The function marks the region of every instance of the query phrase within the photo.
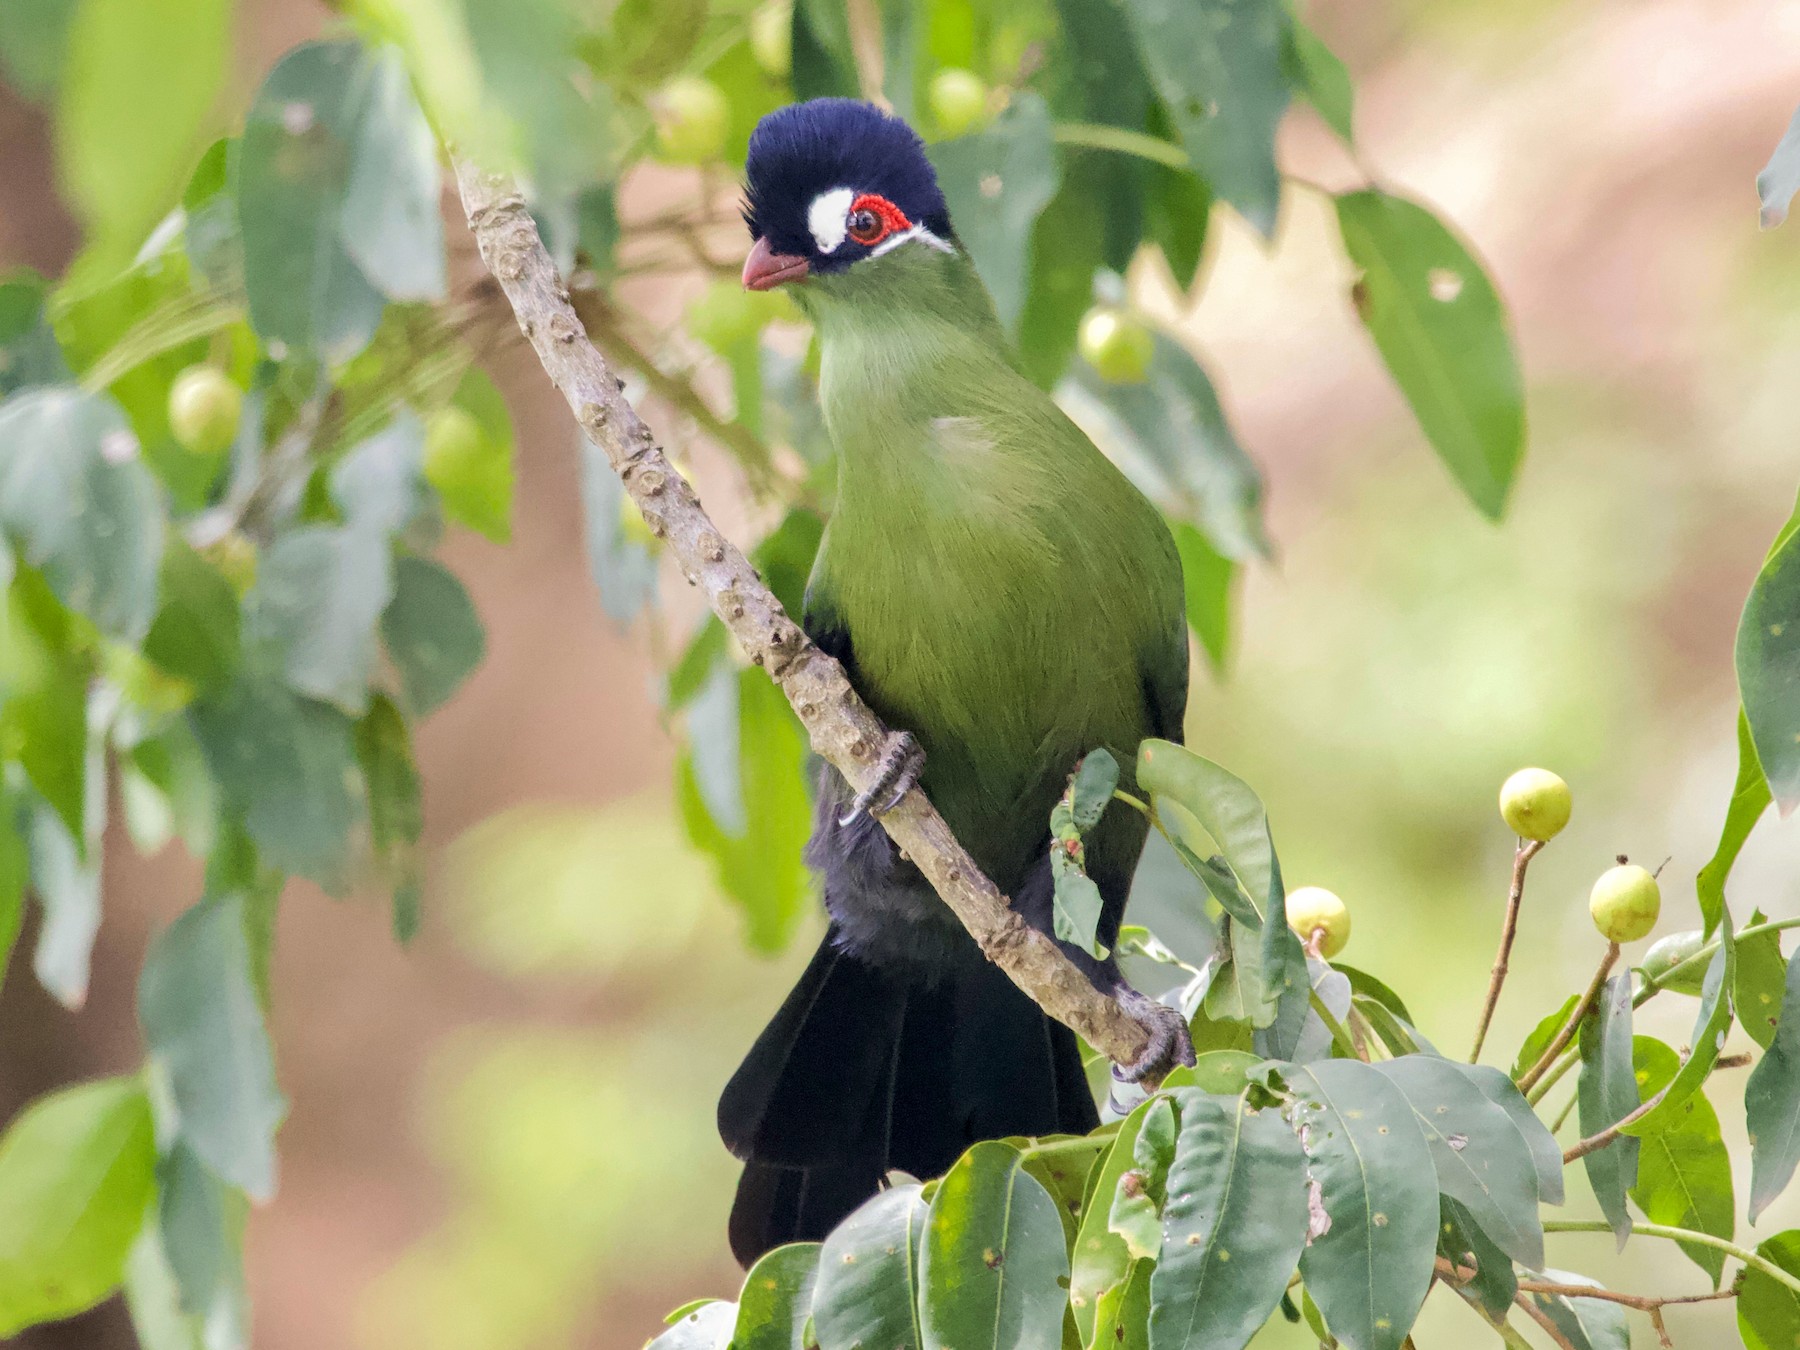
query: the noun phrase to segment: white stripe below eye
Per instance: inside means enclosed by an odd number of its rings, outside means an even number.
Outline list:
[[[855,197],[854,189],[847,188],[835,188],[819,194],[809,206],[807,214],[808,227],[821,254],[830,254],[843,244],[848,232],[847,219],[850,206]]]
[[[903,244],[915,239],[931,247],[947,254],[955,253],[954,246],[938,236],[923,225],[916,225],[891,236],[872,249],[869,256],[877,257],[889,252]]]

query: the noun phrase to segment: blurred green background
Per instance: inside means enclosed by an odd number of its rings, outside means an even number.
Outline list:
[[[1693,918],[1692,873],[1711,851],[1733,774],[1731,642],[1739,606],[1800,475],[1800,234],[1758,231],[1752,181],[1800,94],[1800,10],[1712,0],[1492,5],[1459,0],[1359,0],[1307,8],[1357,80],[1359,149],[1384,182],[1430,202],[1478,246],[1510,305],[1530,388],[1531,448],[1505,524],[1487,525],[1436,465],[1353,316],[1328,202],[1296,189],[1270,248],[1227,212],[1216,213],[1197,305],[1167,292],[1160,265],[1133,270],[1137,296],[1202,353],[1244,443],[1266,474],[1276,561],[1249,575],[1229,678],[1196,667],[1189,740],[1250,779],[1269,804],[1290,883],[1329,885],[1355,909],[1352,960],[1400,988],[1440,1046],[1465,1045],[1493,947],[1512,845],[1493,809],[1498,783],[1520,764],[1555,768],[1575,789],[1575,822],[1534,867],[1513,975],[1490,1043],[1507,1054],[1560,990],[1580,984],[1600,952],[1581,898],[1613,853],[1668,865],[1664,932]],[[813,930],[776,961],[754,957],[676,822],[647,631],[609,626],[587,577],[571,427],[528,352],[513,343],[488,361],[514,408],[521,452],[516,542],[505,550],[463,534],[447,550],[489,626],[489,658],[457,701],[420,728],[431,873],[420,940],[396,949],[380,905],[303,896],[282,910],[274,1032],[288,1097],[280,1202],[252,1216],[249,1259],[259,1347],[472,1350],[638,1346],[676,1303],[735,1287],[722,1232],[735,1171],[711,1129],[717,1087],[788,986]],[[46,1087],[138,1064],[130,997],[145,938],[196,893],[192,864],[172,850],[147,861],[108,838],[109,907],[89,1006],[64,1013],[28,978],[9,981],[0,1006],[0,1118]],[[59,272],[80,241],[54,186],[45,117],[0,87],[0,264]],[[1731,885],[1736,913],[1800,914],[1800,829],[1769,819],[1757,831]],[[1552,1258],[1630,1289],[1699,1285],[1681,1254],[1640,1243],[1616,1263],[1607,1237],[1553,1237]],[[282,50],[326,27],[330,11],[307,0],[266,0],[244,8],[236,82],[251,89]],[[1281,135],[1285,167],[1333,188],[1360,176],[1311,114],[1295,113]],[[130,1345],[116,1306],[22,1338],[33,1349]],[[1416,1333],[1420,1350],[1469,1344],[1478,1323],[1440,1291]],[[622,281],[635,307],[674,316],[705,286],[701,276]],[[622,187],[648,210],[696,192],[698,171],[646,167]],[[1669,1311],[1681,1344],[1734,1344],[1729,1308]],[[1690,1006],[1664,998],[1639,1029],[1682,1044]],[[702,448],[693,457],[703,496],[727,502],[732,473]],[[1742,1116],[1729,1090],[1719,1094],[1726,1131],[1742,1156]],[[1800,1222],[1792,1195],[1761,1221],[1765,1235]],[[1278,1326],[1258,1346],[1311,1344]],[[1569,1213],[1592,1212],[1578,1181]]]

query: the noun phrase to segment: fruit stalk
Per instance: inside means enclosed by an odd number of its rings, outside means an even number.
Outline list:
[[[1545,840],[1521,839],[1515,852],[1511,881],[1500,941],[1469,1059],[1472,1064],[1478,1062],[1504,982],[1508,974],[1510,955],[1515,940],[1527,869],[1531,860],[1543,847]]]
[[[1610,942],[1591,982],[1572,1010],[1569,1017],[1538,1061],[1516,1082],[1521,1093],[1527,1093],[1550,1067],[1573,1038],[1582,1021],[1595,1004],[1620,953],[1619,942]]]

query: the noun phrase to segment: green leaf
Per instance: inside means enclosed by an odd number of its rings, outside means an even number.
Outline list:
[[[1430,1149],[1405,1096],[1386,1078],[1358,1060],[1336,1060],[1283,1071],[1295,1098],[1289,1116],[1307,1154],[1309,1179],[1326,1220],[1314,1220],[1314,1235],[1300,1257],[1300,1271],[1332,1334],[1352,1350],[1396,1350],[1408,1334],[1431,1283],[1437,1242],[1437,1189]]]
[[[464,373],[451,403],[472,415],[480,437],[452,447],[452,452],[427,455],[423,474],[437,492],[446,518],[503,545],[511,541],[516,449],[510,413],[502,396],[487,375],[473,366]]]
[[[424,469],[425,428],[411,409],[399,409],[385,427],[355,444],[331,468],[328,479],[330,496],[346,522],[373,536],[386,537],[409,531],[427,514]]]
[[[1141,789],[1189,814],[1218,847],[1226,866],[1252,904],[1258,922],[1285,917],[1285,896],[1266,813],[1259,798],[1247,784],[1220,766],[1176,743],[1148,738],[1139,747],[1136,777]]]
[[[249,1205],[246,1197],[211,1173],[187,1142],[177,1141],[158,1166],[159,1205],[155,1232],[146,1235],[160,1240],[160,1251],[175,1287],[177,1307],[215,1330],[213,1339],[235,1347],[248,1345],[248,1302],[243,1266],[243,1240]]]
[[[277,682],[241,671],[234,682],[190,708],[189,720],[229,808],[242,816],[250,836],[271,867],[310,878],[335,895],[347,891],[351,875],[351,835],[365,814],[361,782],[353,752],[350,721],[338,710],[297,697]]]
[[[1761,221],[1764,228],[1774,228],[1785,220],[1793,197],[1800,189],[1800,110],[1796,110],[1784,134],[1763,170],[1757,175],[1756,186],[1762,206]]]
[[[178,202],[192,162],[204,145],[203,127],[222,88],[231,46],[230,0],[82,0],[70,29],[55,127],[61,182],[85,225],[90,267],[107,271],[127,263],[159,219]]]
[[[1109,383],[1083,362],[1057,390],[1058,400],[1135,483],[1172,517],[1192,521],[1219,556],[1236,562],[1270,553],[1261,518],[1261,475],[1234,438],[1205,370],[1182,345],[1158,333],[1148,378],[1140,384]]]
[[[1231,592],[1236,573],[1236,564],[1216,551],[1201,532],[1184,521],[1171,521],[1170,528],[1182,563],[1186,619],[1217,675],[1224,675],[1229,655]]]
[[[1772,795],[1758,758],[1747,715],[1740,709],[1738,720],[1738,768],[1733,794],[1729,804],[1719,843],[1712,858],[1702,867],[1696,879],[1696,889],[1705,924],[1705,935],[1710,937],[1725,910],[1724,888],[1735,861],[1749,835],[1771,802]]]
[[[800,855],[811,828],[811,806],[803,769],[808,749],[805,734],[780,691],[756,668],[738,671],[739,751],[747,826],[740,837],[729,835],[711,815],[700,792],[691,755],[684,755],[677,764],[677,798],[690,839],[713,858],[720,885],[746,912],[748,942],[760,951],[780,951],[793,935],[814,890]]]
[[[1517,1290],[1517,1276],[1512,1262],[1481,1229],[1465,1207],[1450,1197],[1440,1195],[1440,1225],[1438,1248],[1440,1254],[1457,1266],[1475,1271],[1474,1277],[1459,1291],[1472,1298],[1492,1319],[1504,1318],[1511,1309]]]
[[[1000,322],[1009,333],[1015,331],[1026,306],[1033,224],[1055,195],[1061,179],[1049,109],[1040,96],[1027,92],[1016,95],[1004,114],[984,130],[929,148],[960,242],[970,256],[993,299]]]
[[[77,7],[77,0],[15,0],[0,8],[0,74],[20,97],[33,102],[43,102],[55,91],[63,71],[68,29]]]
[[[1196,0],[1188,5],[1168,0],[1131,0],[1123,7],[1146,70],[1192,166],[1218,197],[1231,203],[1265,237],[1272,236],[1280,201],[1280,178],[1274,159],[1274,137],[1290,96],[1282,61],[1289,20],[1281,0]]]
[[[701,1303],[674,1320],[669,1330],[649,1342],[643,1350],[728,1350],[738,1311],[737,1304],[714,1300]]]
[[[657,582],[657,562],[655,553],[626,535],[621,526],[621,508],[636,509],[626,506],[626,491],[601,450],[584,436],[578,445],[581,457],[581,486],[588,560],[605,612],[620,625],[626,624],[655,599]]]
[[[1202,1091],[1216,1095],[1235,1096],[1242,1092],[1247,1084],[1250,1072],[1262,1062],[1255,1054],[1239,1049],[1221,1048],[1200,1051],[1194,1066],[1178,1066],[1164,1079],[1163,1086],[1168,1089],[1179,1087],[1197,1087]]]
[[[1376,977],[1362,970],[1339,961],[1333,961],[1333,967],[1348,979],[1354,994],[1373,1000],[1407,1022],[1415,1020],[1404,1001],[1391,987]]]
[[[150,1104],[136,1079],[113,1078],[76,1086],[37,1100],[13,1121],[0,1141],[0,1337],[9,1337],[38,1322],[71,1316],[99,1303],[119,1284],[125,1261],[153,1193],[155,1146]]]
[[[1736,641],[1736,667],[1743,708],[1754,749],[1769,788],[1782,815],[1789,814],[1800,800],[1800,701],[1795,692],[1800,680],[1800,535],[1789,524],[1754,581],[1741,616]],[[1727,834],[1740,819],[1754,823],[1755,789],[1745,793],[1746,755],[1741,749],[1739,783],[1727,821]],[[1739,797],[1748,798],[1740,812]]]
[[[1154,1264],[1148,1261],[1131,1262],[1127,1276],[1101,1293],[1096,1309],[1094,1332],[1081,1343],[1088,1350],[1149,1350],[1150,1288]]]
[[[1628,1322],[1622,1305],[1604,1299],[1533,1293],[1528,1296],[1576,1350],[1630,1350],[1631,1340]],[[1559,1283],[1600,1287],[1598,1283],[1582,1275],[1547,1268],[1543,1273],[1547,1279]]]
[[[1283,53],[1284,68],[1295,92],[1311,104],[1330,128],[1347,144],[1353,143],[1353,87],[1343,63],[1308,25],[1290,16]]]
[[[1069,1268],[1057,1203],[1023,1167],[1019,1151],[1000,1142],[974,1144],[941,1181],[931,1201],[919,1261],[921,1344],[954,1346],[961,1350],[1036,1350],[1059,1342]]]
[[[168,673],[188,681],[200,689],[213,688],[234,675],[240,656],[238,598],[229,581],[177,535],[170,535],[159,572],[160,606],[144,640],[143,654]]]
[[[144,964],[138,995],[138,1013],[150,1054],[165,1073],[177,1108],[180,1136],[216,1174],[258,1199],[270,1199],[275,1189],[274,1134],[287,1108],[276,1086],[269,1039],[252,982],[243,897],[235,895],[201,902],[189,910],[154,941]]]
[[[263,340],[340,363],[362,349],[374,334],[383,310],[382,294],[351,253],[345,233],[345,204],[359,151],[377,61],[355,41],[305,43],[289,52],[268,76],[249,110],[236,161],[236,200],[244,250],[245,278],[251,321]]]
[[[1579,996],[1571,994],[1557,1010],[1541,1019],[1521,1045],[1515,1057],[1512,1076],[1516,1080],[1535,1067],[1563,1027],[1574,1010]]]
[[[1642,1140],[1637,1179],[1630,1196],[1650,1221],[1709,1234],[1731,1241],[1735,1234],[1735,1208],[1730,1159],[1721,1137],[1717,1115],[1703,1093],[1689,1097],[1666,1128]],[[1634,1039],[1634,1063],[1640,1093],[1647,1099],[1674,1078],[1680,1059],[1670,1047],[1652,1038],[1640,1036]],[[1714,1247],[1683,1242],[1681,1250],[1719,1284],[1726,1254]]]
[[[1565,1197],[1562,1151],[1552,1134],[1521,1093],[1510,1076],[1490,1066],[1468,1065],[1447,1061],[1485,1097],[1507,1114],[1532,1158],[1535,1166],[1539,1199],[1546,1204],[1561,1205]]]
[[[381,635],[398,675],[405,704],[414,716],[424,716],[447,702],[479,664],[485,653],[485,633],[470,597],[455,575],[433,560],[407,556],[395,564],[393,595],[380,617]]]
[[[1085,1344],[1094,1344],[1096,1323],[1103,1295],[1126,1279],[1132,1260],[1124,1239],[1110,1228],[1111,1198],[1117,1193],[1121,1177],[1134,1166],[1136,1139],[1157,1098],[1152,1098],[1138,1105],[1124,1120],[1110,1142],[1110,1149],[1091,1175],[1088,1189],[1090,1197],[1084,1208],[1072,1250],[1069,1303],[1077,1327]]]
[[[1130,1258],[1155,1260],[1161,1249],[1161,1212],[1166,1199],[1167,1176],[1176,1151],[1177,1123],[1171,1099],[1164,1094],[1152,1098],[1132,1144],[1132,1167],[1122,1173],[1111,1195],[1107,1218],[1107,1229],[1122,1239]],[[1108,1197],[1096,1193],[1095,1203],[1104,1203]]]
[[[823,1241],[812,1297],[812,1319],[819,1350],[850,1350],[902,1345],[925,1346],[918,1317],[922,1299],[920,1262],[928,1211],[919,1185],[905,1183],[880,1192],[837,1226]]]
[[[1446,226],[1418,204],[1370,189],[1337,197],[1338,220],[1346,249],[1361,275],[1353,294],[1357,310],[1436,452],[1476,506],[1492,520],[1501,518],[1524,453],[1525,423],[1522,381],[1501,300],[1478,260]]]
[[[1080,762],[1071,782],[1072,810],[1075,827],[1083,832],[1093,829],[1111,802],[1119,780],[1119,767],[1114,757],[1102,746],[1088,752]]]
[[[1731,998],[1736,1019],[1750,1037],[1766,1050],[1773,1042],[1784,991],[1787,964],[1782,954],[1779,931],[1768,931],[1736,942],[1737,964]],[[1766,922],[1766,917],[1758,910],[1753,912],[1747,926],[1753,927]]]
[[[1162,1255],[1151,1277],[1150,1341],[1153,1346],[1197,1350],[1242,1350],[1278,1304],[1304,1248],[1308,1233],[1306,1159],[1296,1135],[1274,1110],[1252,1110],[1245,1099],[1232,1100],[1184,1090],[1177,1095],[1181,1119],[1177,1155],[1169,1175]]]
[[[1577,1101],[1580,1130],[1588,1138],[1621,1121],[1642,1103],[1633,1061],[1632,980],[1627,974],[1609,978],[1591,1013],[1581,1023],[1579,1038],[1581,1062]],[[1632,1221],[1626,1202],[1627,1194],[1637,1182],[1640,1148],[1638,1139],[1623,1134],[1610,1145],[1586,1154],[1582,1161],[1603,1215],[1610,1223],[1621,1248],[1630,1234]]]
[[[40,984],[67,1008],[78,1009],[84,1005],[89,985],[92,949],[101,922],[102,900],[99,842],[104,823],[103,814],[91,824],[86,838],[71,834],[60,815],[41,807],[32,813],[29,837],[30,868],[34,892],[43,913],[32,966]],[[90,763],[89,809],[104,808],[105,785],[98,764]]]
[[[1538,1213],[1538,1178],[1531,1152],[1507,1111],[1487,1098],[1456,1066],[1430,1055],[1410,1055],[1372,1066],[1389,1077],[1408,1099],[1430,1147],[1441,1193],[1461,1203],[1481,1230],[1510,1257],[1533,1269],[1542,1268],[1543,1236]]]
[[[410,731],[398,707],[386,696],[377,696],[356,728],[357,755],[367,787],[371,845],[383,878],[393,893],[393,927],[398,941],[407,942],[417,933],[424,868],[419,847],[423,824],[419,775],[414,761]]]
[[[137,457],[138,443],[115,403],[105,396],[84,394],[67,386],[26,391],[0,406],[0,529],[17,540],[21,561],[39,569],[58,599],[109,634],[134,643],[143,637],[155,611],[164,522],[155,482]]]
[[[1708,969],[1690,1042],[1692,1049],[1656,1105],[1624,1129],[1627,1134],[1645,1138],[1667,1127],[1675,1119],[1682,1104],[1699,1091],[1715,1065],[1731,1024],[1731,1003],[1727,993],[1735,981],[1736,943],[1729,912],[1721,915],[1721,945]]]
[[[1020,1149],[1025,1158],[1024,1167],[1056,1201],[1063,1221],[1065,1242],[1071,1248],[1075,1242],[1088,1198],[1088,1186],[1096,1165],[1110,1149],[1113,1141],[1112,1132],[1086,1136],[1013,1137],[1005,1141]]]
[[[1746,1124],[1751,1143],[1752,1176],[1747,1215],[1752,1224],[1787,1186],[1800,1159],[1800,959],[1787,965],[1784,993],[1774,1038],[1750,1074],[1745,1091]]]
[[[1078,863],[1070,857],[1060,840],[1052,843],[1050,856],[1053,884],[1053,931],[1057,940],[1073,943],[1097,957],[1103,958],[1108,950],[1098,937],[1098,928],[1102,915],[1103,899],[1097,886]]]
[[[818,1243],[785,1244],[765,1254],[748,1271],[739,1297],[737,1316],[730,1343],[733,1350],[807,1350],[806,1329],[821,1248]]]
[[[339,224],[343,246],[366,278],[391,300],[442,300],[447,287],[442,220],[439,209],[440,181],[437,140],[413,96],[410,80],[397,49],[389,47],[368,55],[365,87],[359,92],[348,182],[344,185]]]
[[[793,6],[791,83],[795,97],[802,100],[827,96],[855,97],[860,94],[845,8],[827,0],[798,0]]]
[[[22,388],[69,382],[70,374],[46,314],[44,281],[33,273],[24,270],[0,282],[0,400]],[[4,55],[3,42],[0,42],[0,56]]]
[[[1746,1350],[1789,1350],[1800,1342],[1800,1297],[1788,1286],[1753,1268],[1745,1268],[1736,1302],[1738,1327]],[[1800,1230],[1788,1230],[1766,1240],[1757,1246],[1756,1253],[1791,1275],[1800,1275]]]
[[[37,572],[22,568],[9,586],[0,609],[0,742],[6,754],[18,759],[36,791],[49,803],[83,850],[88,750],[87,691],[91,675],[90,660],[74,653],[68,617]],[[10,559],[10,552],[0,546],[0,558]]]
[[[686,729],[695,784],[704,808],[722,834],[741,840],[748,826],[744,797],[739,712],[739,672],[732,664],[721,663],[687,706]]]
[[[245,601],[251,638],[267,648],[290,688],[356,715],[366,709],[376,658],[376,627],[396,588],[392,560],[386,539],[377,530],[355,524],[302,526],[279,537],[260,559],[255,585]]]

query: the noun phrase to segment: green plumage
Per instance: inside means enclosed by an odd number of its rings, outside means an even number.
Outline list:
[[[839,496],[807,593],[808,626],[848,633],[858,689],[890,724],[912,731],[927,753],[922,784],[953,829],[999,886],[1010,888],[1043,852],[1049,809],[1078,757],[1101,744],[1128,766],[1142,737],[1179,734],[1188,669],[1180,564],[1171,536],[1156,510],[1044,393],[1019,372],[985,289],[965,255],[913,244],[795,288],[795,296],[816,324],[822,347],[821,396],[826,422],[840,453]],[[1117,865],[1133,865],[1143,828],[1123,822],[1094,842]]]

